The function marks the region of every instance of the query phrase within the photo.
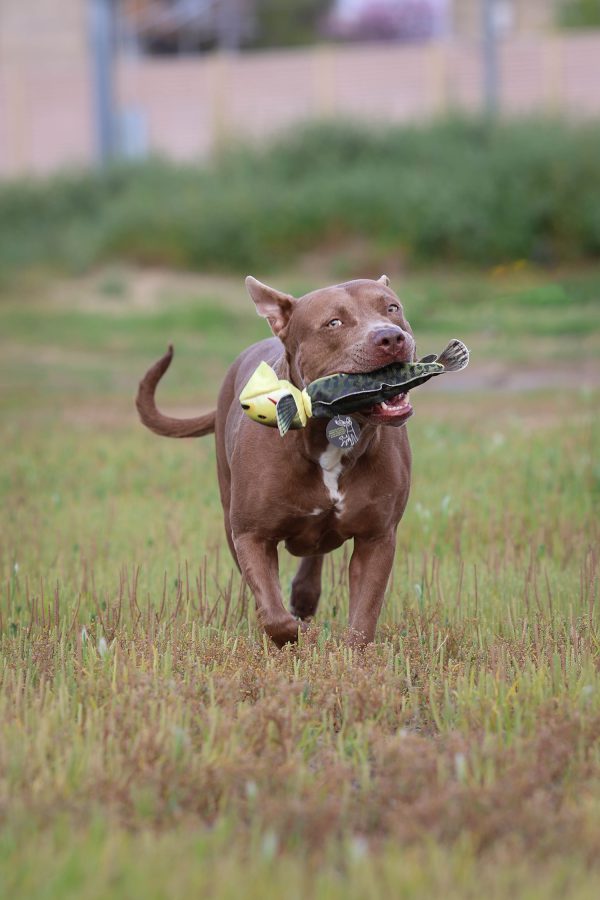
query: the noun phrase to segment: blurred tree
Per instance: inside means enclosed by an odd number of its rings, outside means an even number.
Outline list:
[[[352,16],[348,16],[341,7],[338,13],[330,16],[326,24],[326,31],[332,37],[344,40],[391,40],[404,41],[428,39],[439,33],[445,4],[439,0],[367,0],[354,7]]]
[[[590,27],[600,27],[600,0],[565,0],[559,8],[559,23],[565,27],[583,28]]]
[[[255,12],[255,35],[252,44],[257,47],[289,46],[313,43],[318,37],[321,25],[334,5],[334,0],[275,0],[254,0]]]

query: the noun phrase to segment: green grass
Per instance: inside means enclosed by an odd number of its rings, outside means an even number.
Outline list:
[[[251,600],[232,567],[223,535],[212,439],[169,443],[141,429],[131,400],[143,368],[173,339],[178,353],[159,397],[165,406],[210,406],[227,364],[245,344],[267,333],[236,280],[163,278],[155,292],[147,289],[148,273],[120,270],[33,290],[31,283],[0,298],[0,372],[3,449],[0,473],[0,722],[0,885],[10,898],[247,897],[307,897],[593,898],[600,888],[600,614],[598,610],[599,391],[590,374],[598,353],[598,271],[563,271],[551,278],[528,267],[485,274],[436,273],[407,278],[401,289],[423,353],[437,348],[450,336],[466,337],[473,351],[471,391],[453,392],[426,385],[415,396],[417,415],[409,427],[414,455],[413,488],[376,644],[363,653],[349,651],[342,640],[347,614],[346,551],[335,552],[327,564],[319,619],[297,648],[276,651],[257,630]],[[553,383],[536,391],[506,390],[487,377],[490,362],[502,373],[564,375],[570,386]],[[317,286],[301,271],[280,274],[277,286],[298,292]],[[287,592],[295,563],[282,552],[282,580]]]
[[[129,408],[139,378],[151,360],[162,354],[171,340],[175,344],[176,360],[159,391],[167,401],[211,405],[217,385],[231,360],[248,344],[266,336],[265,324],[256,315],[240,278],[182,280],[152,272],[136,276],[126,269],[114,269],[68,285],[62,282],[48,289],[45,281],[22,282],[19,289],[0,295],[0,334],[2,338],[0,402],[16,411],[33,396],[64,411],[65,403],[97,400],[99,393],[118,406]],[[514,363],[523,369],[542,364],[555,368],[590,362],[600,354],[597,325],[600,300],[600,276],[597,269],[556,271],[552,276],[535,267],[523,265],[494,269],[486,274],[472,272],[395,275],[392,281],[404,302],[423,353],[437,348],[455,333],[476,346],[480,363],[488,365]],[[297,295],[312,289],[316,282],[302,272],[279,272],[273,283]],[[353,276],[343,254],[328,262],[333,270],[323,272],[321,278],[343,280]],[[120,285],[117,294],[106,291],[106,283]],[[137,283],[145,282],[141,295]]]

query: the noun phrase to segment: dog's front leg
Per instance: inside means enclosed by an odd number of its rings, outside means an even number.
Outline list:
[[[355,538],[354,547],[349,569],[350,581],[350,612],[349,623],[351,643],[362,646],[374,640],[376,627],[388,581],[394,560],[396,535],[394,530],[376,540],[359,538]]]
[[[277,543],[262,540],[251,534],[243,534],[234,538],[234,543],[242,574],[252,591],[255,598],[258,618],[261,625],[272,640],[280,647],[289,642],[297,641],[299,622],[284,608],[279,581]]]

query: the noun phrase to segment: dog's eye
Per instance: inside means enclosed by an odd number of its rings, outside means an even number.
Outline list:
[[[342,321],[338,318],[334,318],[327,323],[327,327],[334,328],[336,328],[342,325]]]
[[[399,311],[399,305],[395,303],[393,303],[388,306],[388,312],[395,312]]]

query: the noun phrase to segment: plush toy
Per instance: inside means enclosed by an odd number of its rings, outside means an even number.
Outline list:
[[[279,379],[273,369],[265,361],[260,364],[241,392],[239,399],[243,410],[251,419],[262,424],[278,428],[282,437],[289,430],[304,427],[310,417],[332,418],[341,414],[348,414],[381,403],[422,384],[434,376],[463,369],[468,365],[469,351],[461,341],[453,339],[439,356],[431,354],[414,363],[393,363],[377,370],[365,373],[333,374],[317,379],[301,390],[288,381]]]

